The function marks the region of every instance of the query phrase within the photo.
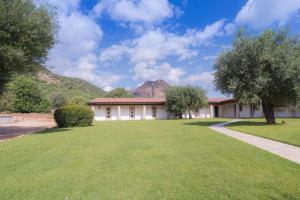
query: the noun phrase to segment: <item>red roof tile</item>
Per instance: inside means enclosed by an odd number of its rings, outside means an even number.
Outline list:
[[[88,103],[89,105],[108,104],[163,104],[165,103],[165,99],[163,98],[96,98]],[[234,102],[236,100],[233,98],[210,98],[209,97],[208,102],[214,104],[230,102]]]
[[[163,104],[165,103],[165,99],[161,98],[97,98],[87,103],[90,104],[124,104],[128,103],[129,104]]]

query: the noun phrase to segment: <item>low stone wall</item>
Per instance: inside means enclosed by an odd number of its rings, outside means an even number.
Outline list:
[[[12,116],[12,122],[27,121],[33,120],[33,121],[50,122],[54,122],[54,118],[52,113],[11,113],[7,114],[0,114],[0,116]]]

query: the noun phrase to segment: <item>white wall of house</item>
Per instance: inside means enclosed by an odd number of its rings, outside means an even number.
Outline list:
[[[230,118],[235,118],[235,103],[230,103],[226,104],[220,105],[221,109],[221,117]]]
[[[148,105],[134,105],[130,106],[124,105],[110,105],[104,106],[106,105],[103,105],[99,106],[91,106],[95,114],[95,120],[97,121],[112,120],[139,120],[143,119],[150,120],[155,118],[152,115],[152,107],[154,106]],[[157,109],[157,114],[156,119],[167,119],[168,116],[164,106],[158,105],[154,105]],[[111,117],[107,119],[107,112],[106,110],[108,106],[111,110]],[[133,119],[130,115],[130,107],[134,108],[134,116]],[[145,108],[145,115],[143,115],[144,111]],[[119,113],[118,115],[118,111],[119,109]]]
[[[211,118],[211,106],[206,106],[208,107],[201,108],[200,107],[199,112],[197,116],[199,118]]]

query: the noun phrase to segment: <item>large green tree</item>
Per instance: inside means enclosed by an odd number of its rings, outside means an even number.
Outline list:
[[[190,113],[189,114],[189,118],[192,118],[192,113],[190,112],[195,112],[199,111],[199,109],[207,104],[207,99],[205,91],[201,88],[200,87],[184,86],[173,86],[175,87],[171,87],[166,90],[166,107],[168,112],[179,118],[182,118],[182,114],[186,112]]]
[[[297,81],[299,84],[300,51],[299,40],[295,37],[291,36],[286,30],[272,31],[274,30],[267,30],[257,36],[250,36],[242,31],[238,33],[231,49],[219,55],[216,60],[215,67],[216,71],[215,76],[215,84],[218,89],[225,94],[233,95],[242,102],[261,102],[267,123],[271,124],[275,124],[275,117],[274,110],[275,106],[279,106],[295,104],[298,98],[297,89]]]
[[[43,63],[47,56],[49,49],[55,44],[55,35],[57,28],[56,17],[54,10],[43,5],[38,6],[34,4],[32,0],[0,0],[0,92],[13,73],[17,73],[27,71],[31,71],[38,65]]]

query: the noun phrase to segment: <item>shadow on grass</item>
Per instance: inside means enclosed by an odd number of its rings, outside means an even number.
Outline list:
[[[266,122],[262,122],[248,121],[241,121],[237,122],[231,123],[225,126],[229,127],[244,126],[251,126],[255,127],[260,126],[279,126],[284,125],[284,124],[276,122],[278,123],[274,124],[267,124]]]
[[[63,132],[67,132],[71,130],[70,128],[60,128],[54,127],[56,128],[51,128],[41,131],[36,132],[33,134],[50,134]]]
[[[206,127],[211,125],[219,123],[223,123],[227,121],[222,120],[208,121],[203,121],[199,120],[201,121],[196,121],[184,123],[184,125],[191,125],[202,126],[206,126]]]

